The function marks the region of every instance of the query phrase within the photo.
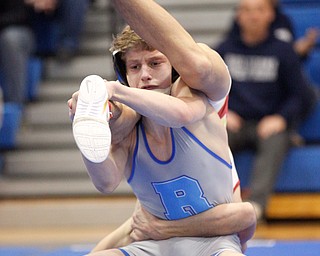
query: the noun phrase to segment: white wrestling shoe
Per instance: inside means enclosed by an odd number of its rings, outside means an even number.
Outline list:
[[[77,103],[76,111],[73,122],[73,135],[77,145],[83,155],[90,161],[96,163],[102,163],[108,156],[111,143],[111,133],[108,122],[110,115],[108,101],[108,94],[104,80],[100,76],[94,75],[90,75],[83,79],[80,85],[79,95]]]

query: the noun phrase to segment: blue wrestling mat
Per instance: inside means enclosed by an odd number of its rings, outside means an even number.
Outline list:
[[[264,240],[251,240],[248,245],[248,249],[246,253],[247,256],[305,256],[320,256],[320,240],[308,241],[286,241]]]
[[[0,256],[81,256],[85,255],[90,252],[90,249],[93,248],[93,245],[89,246],[85,245],[73,245],[71,246],[63,247],[59,248],[47,249],[39,247],[40,248],[34,247],[6,247],[4,246],[0,247]]]
[[[252,240],[248,245],[248,249],[246,253],[247,256],[320,256],[320,241],[287,241],[265,240]],[[50,249],[51,250],[34,247],[0,247],[0,256],[82,256],[86,254],[90,251],[91,246],[85,245],[71,245],[73,246]]]

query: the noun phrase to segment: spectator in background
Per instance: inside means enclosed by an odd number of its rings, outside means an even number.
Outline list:
[[[1,131],[3,120],[3,115],[4,111],[3,100],[3,94],[1,86],[0,89],[0,129]],[[1,169],[1,165],[0,167]]]
[[[304,36],[295,40],[295,36],[294,29],[293,25],[290,19],[282,10],[278,0],[269,0],[273,5],[275,12],[275,17],[273,21],[270,26],[270,28],[275,37],[279,39],[289,43],[293,43],[294,50],[295,50],[299,57],[303,60],[305,59],[315,46],[317,39],[319,35],[319,29],[312,27],[307,30]],[[239,26],[235,20],[228,36],[235,36],[239,35],[240,31]]]
[[[3,123],[4,110],[3,95],[1,85],[0,88],[0,131],[1,131]],[[4,164],[4,162],[2,154],[0,152],[0,172],[2,171]]]
[[[79,49],[80,39],[84,24],[84,21],[89,4],[90,0],[25,0],[30,5],[32,5],[37,13],[37,20],[41,21],[57,22],[59,28],[58,31],[56,47],[55,46],[54,52],[59,60],[64,61],[68,61],[72,59],[77,53]]]
[[[236,21],[239,26],[239,33],[232,37],[227,37],[216,49],[224,59],[230,71],[233,82],[229,98],[229,111],[227,123],[230,147],[234,153],[250,148],[255,151],[255,158],[249,186],[250,192],[248,200],[252,202],[256,208],[257,217],[261,219],[265,211],[269,197],[273,190],[274,184],[284,159],[291,145],[290,134],[295,129],[303,117],[303,109],[307,107],[309,103],[307,99],[308,85],[302,72],[299,59],[291,44],[275,38],[270,29],[276,16],[275,10],[270,0],[240,0],[236,13]]]
[[[5,102],[16,102],[22,106],[25,100],[25,96],[27,73],[27,62],[34,49],[34,35],[31,26],[32,9],[27,6],[24,2],[24,0],[1,0],[0,3],[0,70],[3,80],[1,84],[3,88],[3,97]]]

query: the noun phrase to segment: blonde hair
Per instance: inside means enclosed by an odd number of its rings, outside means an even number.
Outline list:
[[[109,50],[113,53],[114,52],[120,52],[121,54],[121,59],[125,60],[124,59],[126,52],[127,52],[132,49],[136,49],[152,51],[155,49],[149,45],[138,35],[132,30],[130,26],[126,25],[124,28],[116,37],[114,37],[111,47]]]

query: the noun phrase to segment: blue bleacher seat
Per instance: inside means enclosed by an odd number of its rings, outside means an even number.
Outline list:
[[[285,14],[287,14],[291,20],[293,24],[296,39],[297,38],[299,38],[304,35],[307,29],[311,27],[315,27],[320,28],[320,3],[319,1],[309,2],[303,2],[305,1],[294,4],[282,4],[282,8]],[[320,39],[319,38],[316,45],[320,45]]]
[[[0,130],[0,149],[12,149],[16,147],[16,142],[17,134],[19,130],[21,122],[22,112],[21,106],[17,104],[13,103],[6,103],[4,104],[3,115],[3,121],[2,126]]]
[[[290,151],[282,169],[278,178],[276,185],[275,190],[279,192],[320,192],[320,172],[319,168],[320,164],[320,146],[316,145],[317,146],[310,146],[294,148]]]
[[[285,161],[275,185],[275,192],[320,192],[320,172],[319,168],[320,164],[320,146],[306,146],[304,147],[292,148],[289,153]],[[249,151],[245,151],[234,155],[236,165],[241,183],[241,187],[244,188],[248,187],[253,160],[253,153]]]
[[[307,74],[311,81],[316,87],[320,88],[320,47],[318,47],[315,49],[310,53],[308,58],[304,64],[304,69],[305,69]]]
[[[29,59],[28,67],[28,71],[27,86],[26,97],[28,101],[31,101],[36,99],[38,95],[40,81],[42,77],[42,67],[43,67],[41,58],[33,57]]]
[[[11,149],[16,147],[16,137],[20,127],[22,112],[23,111],[22,107],[17,104],[12,102],[9,102],[4,104],[3,122],[2,126],[0,130],[0,149]],[[38,93],[40,80],[42,75],[42,59],[35,57],[31,57],[28,63],[28,77],[26,83],[26,89],[25,96],[27,101],[33,100],[37,97]],[[2,75],[0,75],[1,84],[5,83]]]
[[[41,59],[37,57],[31,57],[28,62],[28,67],[27,76],[25,97],[26,101],[31,101],[37,98],[38,95],[39,85],[42,75],[43,64]],[[4,87],[5,82],[4,78],[0,70],[0,82]]]
[[[280,0],[280,3],[283,4],[301,4],[299,5],[303,4],[301,5],[309,4],[320,3],[320,0]]]
[[[302,124],[299,130],[300,135],[304,138],[307,143],[320,143],[320,102],[318,102],[313,111],[309,116]],[[320,162],[319,165],[320,167]]]

